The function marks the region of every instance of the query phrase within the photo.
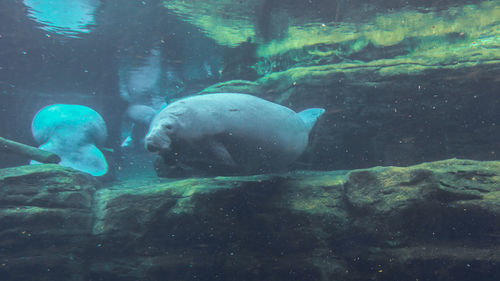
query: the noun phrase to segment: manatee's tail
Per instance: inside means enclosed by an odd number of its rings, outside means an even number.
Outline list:
[[[321,108],[311,108],[305,110],[298,113],[299,116],[303,121],[308,129],[311,130],[314,126],[319,117],[325,112],[325,109]]]

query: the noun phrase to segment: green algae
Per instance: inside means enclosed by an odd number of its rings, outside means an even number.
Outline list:
[[[339,22],[318,22],[310,18],[290,19],[282,35],[266,41],[259,38],[258,13],[259,1],[243,1],[238,4],[228,0],[206,2],[202,1],[165,1],[165,7],[178,16],[202,29],[208,36],[222,45],[234,47],[249,41],[257,44],[257,56],[262,58],[253,67],[258,74],[266,79],[275,79],[266,75],[295,68],[290,74],[292,83],[299,77],[307,75],[311,77],[318,73],[316,68],[305,69],[301,67],[327,65],[328,74],[340,72],[374,71],[383,76],[403,74],[417,74],[425,70],[445,68],[451,69],[472,67],[483,64],[497,64],[500,60],[500,1],[484,1],[473,5],[453,6],[438,11],[430,8],[415,10],[407,8],[380,13],[363,15],[363,11],[349,11],[360,14],[358,18],[365,18],[362,22],[347,21]],[[320,74],[319,80],[325,75]],[[306,74],[309,70],[314,73]]]
[[[447,10],[426,13],[409,10],[403,10],[390,13],[377,14],[371,21],[363,23],[311,23],[306,26],[291,26],[288,31],[288,36],[282,40],[277,40],[261,46],[258,51],[259,56],[267,57],[282,54],[292,49],[297,49],[320,44],[338,44],[351,41],[349,52],[357,52],[370,43],[378,47],[394,46],[412,38],[425,38],[427,42],[422,47],[418,43],[416,50],[428,50],[432,48],[440,48],[445,41],[442,37],[451,34],[459,34],[471,45],[473,41],[478,45],[498,47],[500,30],[500,1],[485,1],[478,5],[469,5],[462,7],[454,7]],[[477,42],[483,36],[487,36],[489,40]],[[448,49],[454,43],[448,41]],[[429,40],[430,37],[432,44],[428,44]]]
[[[285,37],[261,44],[258,51],[259,56],[267,57],[285,53],[293,49],[298,49],[319,44],[336,44],[346,42],[351,42],[352,51],[358,51],[369,43],[383,47],[396,45],[409,38],[437,38],[435,47],[442,43],[440,37],[449,34],[455,33],[467,37],[467,41],[472,42],[480,39],[485,35],[491,38],[492,44],[498,44],[498,40],[500,20],[500,1],[485,1],[476,5],[467,5],[459,7],[451,7],[445,10],[435,11],[418,11],[407,9],[396,10],[392,12],[380,13],[376,14],[364,22],[315,22],[311,21],[298,25],[289,25]],[[202,1],[165,1],[165,7],[185,20],[199,27],[220,44],[234,47],[250,39],[255,42],[259,42],[256,30],[256,18],[255,11],[258,1],[251,2],[247,1],[239,5],[227,0],[206,2]],[[483,41],[482,44],[490,44]]]
[[[374,19],[366,23],[344,23],[335,25],[320,23],[290,27],[288,36],[282,40],[277,40],[258,48],[258,55],[264,57],[272,57],[271,60],[282,60],[283,56],[292,57],[293,63],[282,70],[291,69],[297,65],[306,66],[315,66],[327,63],[329,72],[349,72],[363,70],[372,70],[382,76],[404,74],[417,74],[425,70],[446,68],[451,69],[472,67],[483,64],[498,64],[500,60],[500,1],[485,1],[478,5],[469,5],[462,7],[455,7],[442,11],[425,13],[407,10],[377,15]],[[300,68],[293,73],[294,77],[303,72],[317,70]],[[301,55],[291,52],[299,49],[303,51]],[[388,48],[393,46],[393,55]],[[361,54],[364,59],[358,59]],[[319,45],[323,50],[318,50]]]

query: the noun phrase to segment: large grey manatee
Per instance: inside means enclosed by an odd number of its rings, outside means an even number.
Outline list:
[[[288,108],[251,95],[232,93],[216,93],[189,97],[172,103],[155,116],[150,126],[149,132],[146,137],[146,149],[152,152],[158,152],[162,157],[163,162],[160,169],[167,169],[171,174],[160,173],[164,176],[170,176],[183,175],[182,171],[189,175],[192,170],[194,174],[211,175],[255,174],[279,171],[283,170],[303,153],[308,144],[309,134],[317,119],[326,111],[320,108],[313,108],[297,113]]]

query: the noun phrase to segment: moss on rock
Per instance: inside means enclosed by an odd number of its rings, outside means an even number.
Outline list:
[[[407,167],[380,167],[349,171],[298,171],[290,173],[236,177],[194,178],[179,180],[148,178],[131,179],[102,188],[93,195],[92,208],[69,207],[31,206],[30,199],[47,190],[42,183],[52,183],[56,190],[93,191],[92,179],[78,180],[79,188],[75,188],[77,178],[87,176],[79,172],[53,165],[33,166],[0,170],[0,191],[5,194],[14,187],[26,200],[15,208],[6,201],[0,201],[1,248],[0,252],[2,280],[13,280],[12,275],[33,281],[27,273],[32,274],[39,280],[67,280],[104,279],[135,280],[139,279],[164,280],[165,276],[181,280],[219,280],[221,275],[228,280],[320,280],[413,279],[468,280],[467,264],[477,266],[482,280],[493,280],[498,271],[498,250],[500,206],[500,162],[450,159]],[[51,198],[58,198],[58,193],[52,193]]]

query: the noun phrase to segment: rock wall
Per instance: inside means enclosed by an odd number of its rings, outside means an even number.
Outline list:
[[[482,162],[452,159],[404,168],[394,167],[378,167],[362,170],[321,172],[297,171],[292,173],[241,177],[196,178],[181,180],[146,178],[121,182],[99,189],[99,184],[88,176],[56,165],[29,166],[0,170],[0,242],[0,280],[322,280],[497,280],[499,275],[500,193],[500,162]]]
[[[94,193],[99,184],[91,175],[81,173],[72,169],[59,166],[54,164],[25,166],[0,170],[0,280],[63,280],[76,281],[85,280],[88,260],[86,256],[89,246],[93,217],[92,209]]]

